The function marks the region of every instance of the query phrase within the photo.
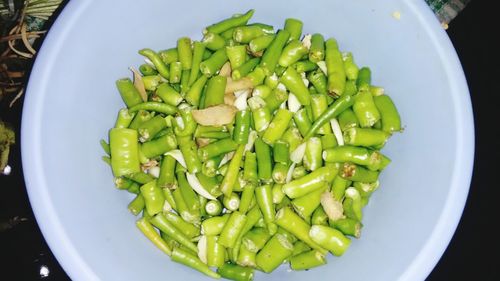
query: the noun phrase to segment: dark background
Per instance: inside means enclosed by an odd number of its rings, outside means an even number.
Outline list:
[[[497,198],[496,193],[498,182],[495,174],[500,158],[497,138],[499,131],[498,103],[499,87],[495,87],[499,82],[499,30],[500,24],[494,24],[496,18],[494,5],[495,1],[487,1],[473,0],[449,26],[448,33],[461,60],[470,90],[474,110],[476,137],[476,146],[475,163],[471,188],[463,215],[454,237],[440,261],[427,280],[500,280],[500,266],[497,254],[500,248],[495,223],[500,221],[492,215],[499,212],[496,205]],[[0,280],[69,280],[50,251],[41,234],[31,209],[24,184],[20,160],[19,133],[22,105],[22,99],[12,109],[8,109],[5,103],[0,105],[1,118],[15,127],[18,139],[12,150],[10,164],[13,169],[11,176],[0,176]],[[46,265],[50,271],[49,277],[41,278],[39,272],[42,265]],[[425,114],[424,107],[421,114]]]

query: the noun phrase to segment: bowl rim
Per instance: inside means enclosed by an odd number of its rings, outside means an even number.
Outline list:
[[[21,153],[26,186],[29,198],[34,214],[44,238],[60,264],[73,280],[99,280],[99,278],[81,256],[70,241],[53,207],[45,176],[39,167],[42,167],[40,118],[45,90],[50,80],[48,76],[65,38],[92,1],[70,1],[58,17],[45,39],[34,64],[26,91],[21,123]],[[474,160],[474,124],[470,96],[464,73],[453,45],[433,13],[424,1],[416,0],[404,0],[419,22],[429,35],[442,61],[449,80],[451,90],[455,97],[454,105],[457,124],[457,139],[456,160],[453,167],[454,171],[448,196],[437,222],[423,247],[399,278],[399,280],[423,280],[428,276],[444,252],[453,236],[462,214],[469,191]]]

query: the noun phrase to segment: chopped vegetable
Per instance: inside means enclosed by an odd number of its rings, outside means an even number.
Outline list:
[[[174,261],[195,269],[210,277],[244,281],[253,280],[255,268],[268,274],[285,262],[294,270],[306,270],[326,264],[328,251],[339,257],[346,252],[352,241],[345,236],[360,238],[364,207],[372,194],[379,186],[379,175],[392,160],[380,152],[392,134],[402,131],[401,118],[393,101],[381,87],[371,85],[371,68],[357,66],[352,53],[343,52],[335,38],[325,38],[320,34],[302,35],[303,24],[299,19],[287,18],[282,29],[260,23],[248,23],[255,11],[250,10],[244,14],[235,15],[205,28],[200,42],[187,37],[178,39],[176,47],[158,52],[148,49],[140,50],[146,61],[137,71],[132,68],[133,80],[126,78],[117,80],[116,85],[125,106],[119,112],[115,126],[109,133],[109,141],[103,139],[100,144],[105,153],[103,160],[110,164],[117,188],[136,194],[127,209],[134,215],[143,214],[136,226],[151,242]]]

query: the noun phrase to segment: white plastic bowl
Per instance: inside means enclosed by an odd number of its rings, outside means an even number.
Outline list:
[[[362,238],[354,241],[348,252],[341,258],[329,258],[328,265],[306,272],[287,272],[285,265],[271,275],[257,274],[256,280],[411,280],[423,280],[436,264],[450,240],[461,215],[468,191],[473,161],[473,119],[468,90],[461,67],[450,41],[423,0],[289,1],[242,0],[180,1],[92,1],[70,1],[54,25],[43,45],[32,72],[25,100],[22,128],[22,152],[25,177],[31,203],[42,232],[55,255],[73,280],[196,280],[206,278],[200,273],[172,262],[143,237],[134,224],[135,218],[125,209],[132,195],[114,189],[110,168],[101,161],[102,151],[98,143],[113,125],[118,109],[123,106],[114,84],[115,79],[129,75],[128,66],[137,66],[143,61],[136,51],[147,46],[158,50],[174,46],[177,38],[186,35],[200,40],[203,27],[235,13],[256,8],[254,21],[269,23],[279,28],[287,17],[303,19],[305,33],[318,32],[338,39],[341,49],[353,52],[357,64],[371,66],[374,84],[384,86],[399,108],[406,130],[392,138],[383,151],[394,160],[381,179],[381,186],[366,208]],[[391,15],[398,11],[402,17],[398,20]]]

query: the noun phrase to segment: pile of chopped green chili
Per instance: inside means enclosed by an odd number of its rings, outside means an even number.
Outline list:
[[[326,264],[327,252],[340,257],[352,243],[349,237],[359,238],[362,225],[362,211],[370,196],[379,187],[378,176],[391,160],[379,151],[393,133],[401,131],[400,116],[394,104],[383,88],[372,85],[370,68],[358,68],[351,53],[342,53],[335,38],[326,39],[320,34],[302,35],[302,21],[288,18],[282,30],[260,23],[247,24],[255,11],[251,10],[206,27],[202,41],[194,41],[186,37],[178,39],[176,48],[156,52],[150,49],[139,50],[146,62],[134,74],[134,79],[121,79],[115,82],[126,107],[119,111],[115,126],[109,132],[109,145],[103,139],[102,146],[109,155],[103,158],[111,165],[117,188],[137,194],[127,208],[136,216],[143,213],[136,225],[156,246],[176,262],[186,265],[214,278],[222,277],[234,280],[252,280],[254,269],[269,273],[285,262],[294,270],[305,270]]]

